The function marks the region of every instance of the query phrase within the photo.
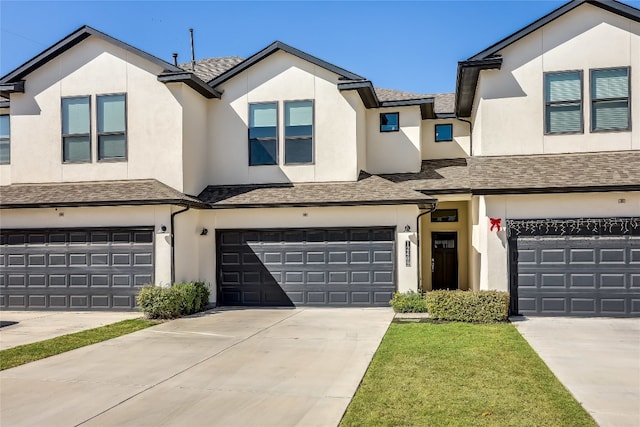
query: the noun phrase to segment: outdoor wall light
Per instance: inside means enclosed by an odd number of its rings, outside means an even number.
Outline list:
[[[411,230],[411,229],[410,225],[406,224],[408,225],[405,225],[404,230],[404,232],[410,232]]]
[[[165,231],[166,233],[167,227],[165,225],[161,225],[160,227],[160,231],[164,233]]]
[[[207,228],[203,228],[200,234],[202,236],[206,236],[208,234],[208,230]]]

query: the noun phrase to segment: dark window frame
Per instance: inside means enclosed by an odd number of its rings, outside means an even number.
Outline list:
[[[248,155],[248,164],[250,167],[257,166],[270,166],[279,165],[280,152],[279,135],[280,128],[279,123],[280,119],[279,106],[279,101],[267,101],[265,102],[252,102],[248,104],[248,122],[247,133]],[[252,163],[252,152],[251,148],[252,144],[251,131],[252,128],[251,123],[252,118],[251,117],[252,112],[251,109],[253,105],[274,105],[276,111],[275,128],[275,137],[261,138],[252,138],[258,141],[275,141],[276,146],[274,163]]]
[[[4,138],[1,134],[0,137],[0,144],[6,144],[8,147],[8,156],[6,161],[0,161],[0,165],[6,165],[11,163],[11,123],[10,114],[0,114],[0,117],[5,117],[5,115],[8,119],[8,132],[9,130],[8,137]]]
[[[127,92],[117,93],[96,94],[96,106],[96,143],[97,145],[96,150],[97,161],[101,163],[104,162],[126,162],[128,159],[128,101]],[[99,126],[100,113],[99,108],[99,99],[102,97],[112,97],[115,96],[124,96],[124,131],[112,132],[99,132]],[[100,158],[101,136],[110,136],[113,135],[123,135],[124,137],[125,150],[124,157],[112,157]]]
[[[583,70],[579,69],[580,70],[574,70],[552,71],[543,73],[543,98],[544,108],[543,117],[544,135],[557,135],[580,134],[584,134],[584,75]],[[578,73],[580,80],[580,100],[551,101],[547,101],[547,76],[551,75],[568,74],[571,73]],[[553,132],[549,131],[549,125],[547,118],[547,111],[550,106],[577,104],[575,103],[579,103],[580,109],[580,130],[576,131],[565,131]]]
[[[453,124],[451,123],[442,123],[438,124],[434,124],[434,140],[436,143],[453,141]],[[439,139],[438,136],[438,128],[440,127],[449,127],[450,129],[450,138],[446,139]]]
[[[288,166],[309,165],[315,164],[315,101],[312,99],[296,99],[292,100],[284,100],[283,103],[283,142],[283,164]],[[286,112],[286,107],[288,103],[295,103],[297,102],[310,102],[311,104],[312,113],[311,134],[309,135],[299,135],[287,137]],[[311,142],[311,155],[312,157],[310,162],[288,162],[287,159],[286,150],[287,140],[305,140],[310,138]]]
[[[606,67],[589,69],[590,103],[591,111],[590,122],[590,129],[591,133],[624,132],[632,131],[632,121],[631,106],[632,102],[631,89],[631,66],[620,66],[618,67]],[[627,69],[627,97],[621,98],[610,98],[594,99],[594,81],[593,76],[594,72],[608,70],[619,70],[622,69]],[[627,105],[627,121],[628,125],[627,128],[605,129],[595,129],[594,111],[596,103],[603,102],[621,101],[626,99]]]
[[[92,163],[93,159],[92,129],[92,95],[78,95],[76,96],[65,96],[61,97],[60,106],[61,131],[62,153],[62,163],[67,164],[81,164]],[[89,122],[88,133],[76,134],[64,134],[64,99],[88,99],[88,107],[89,111],[88,118]],[[65,138],[83,137],[88,136],[89,152],[89,160],[78,161],[68,160],[66,159],[67,155],[65,148]]]
[[[399,132],[400,128],[400,123],[399,112],[384,112],[379,114],[379,131],[382,133],[395,132]],[[383,125],[383,117],[387,116],[388,115],[394,115],[396,116],[397,124],[397,128],[395,129],[382,129],[384,128],[382,127],[387,125]]]

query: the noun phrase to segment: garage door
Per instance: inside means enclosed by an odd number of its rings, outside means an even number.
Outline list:
[[[14,230],[2,230],[0,244],[0,266],[2,270],[0,277],[0,307],[7,309],[130,309],[135,307],[135,296],[141,286],[153,282],[154,265],[153,232],[151,228],[108,229]]]
[[[342,228],[338,229],[240,230],[224,230],[217,233],[219,305],[256,305],[279,306],[306,305],[359,306],[387,306],[395,290],[394,255],[395,230],[391,228]]]
[[[510,238],[512,302],[517,312],[526,315],[629,317],[640,316],[640,236],[631,234],[636,230],[618,224],[612,227],[600,227],[603,220],[590,222],[596,225],[575,228],[575,220],[559,228],[535,228],[514,236]]]

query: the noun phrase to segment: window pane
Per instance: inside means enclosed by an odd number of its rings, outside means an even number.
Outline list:
[[[435,126],[435,140],[436,142],[445,141],[451,141],[452,139],[452,125],[450,124],[441,124]]]
[[[300,163],[313,163],[313,146],[311,138],[307,138],[303,139],[285,139],[285,164]]]
[[[250,140],[250,165],[273,165],[277,164],[277,142],[274,140],[265,141],[255,140]]]
[[[594,102],[592,111],[593,117],[593,130],[602,130],[625,129],[629,129],[628,104],[628,100],[623,101],[604,101]]]
[[[10,138],[10,116],[8,115],[1,115],[0,118],[0,138]]]
[[[395,131],[399,130],[399,113],[380,113],[380,131],[382,132]]]
[[[288,137],[311,136],[312,134],[312,126],[310,125],[302,125],[300,126],[288,126],[286,129],[286,136]]]
[[[294,102],[285,102],[285,126],[312,126],[313,122],[313,110],[311,101],[294,101]]]
[[[249,139],[266,138],[276,138],[277,134],[277,129],[274,125],[273,127],[253,127],[249,129]]]
[[[258,127],[271,127],[275,128],[277,125],[277,108],[276,104],[251,104],[250,107],[250,124],[249,124],[251,128]]]
[[[125,95],[111,95],[109,96],[98,96],[97,100],[98,112],[98,132],[124,132],[126,127],[125,122]]]
[[[87,136],[83,136],[79,137],[64,137],[64,161],[75,162],[86,162],[90,161],[90,138]]]
[[[547,74],[545,76],[545,81],[546,101],[554,102],[555,101],[573,101],[582,99],[581,92],[581,76],[579,72],[568,72],[570,73]]]
[[[63,134],[86,134],[90,132],[89,100],[88,96],[83,98],[62,98],[62,130]]]
[[[547,133],[566,132],[581,132],[581,111],[580,104],[564,104],[560,105],[547,105],[546,115]]]
[[[5,139],[0,139],[0,164],[6,164],[10,163],[10,145],[9,140]]]
[[[594,70],[592,73],[592,95],[594,99],[617,98],[627,98],[629,93],[628,88],[628,69],[624,68],[621,69]]]
[[[126,157],[126,140],[124,134],[119,134],[115,135],[105,135],[99,136],[99,159],[124,158]]]

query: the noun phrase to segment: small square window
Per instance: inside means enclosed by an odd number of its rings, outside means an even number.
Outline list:
[[[399,113],[380,113],[380,132],[392,132],[399,131]]]
[[[435,142],[439,142],[452,141],[452,124],[435,124]]]

